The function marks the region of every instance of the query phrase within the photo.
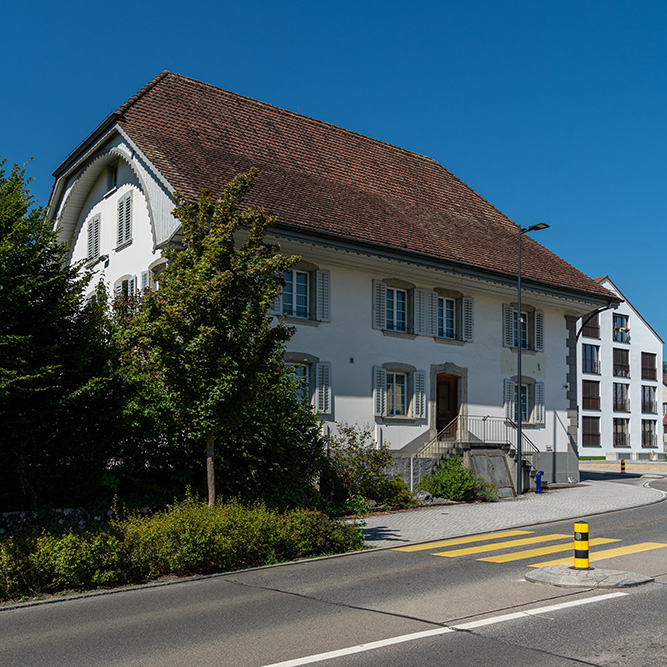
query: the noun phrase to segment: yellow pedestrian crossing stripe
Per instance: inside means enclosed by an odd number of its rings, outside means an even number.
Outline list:
[[[660,548],[667,547],[667,544],[650,542],[645,542],[637,544],[594,552],[590,552],[589,557],[590,562],[605,560],[611,558]],[[573,561],[573,557],[559,559],[530,565],[530,567],[544,567],[559,564],[571,565]]]
[[[566,544],[561,544],[553,546],[538,548],[483,558],[477,560],[488,562],[501,563],[531,558],[559,552],[573,551],[573,547],[572,540]],[[621,540],[606,538],[596,538],[589,541],[589,546],[596,546],[612,542],[616,542]]]
[[[540,568],[556,564],[573,565],[574,560],[573,535],[557,533],[539,536],[523,537],[521,536],[532,535],[534,531],[513,530],[483,535],[475,535],[395,548],[395,551],[409,552],[432,551],[431,555],[450,558],[479,554],[496,551],[511,551],[507,553],[486,556],[476,559],[483,562],[504,563],[542,557],[547,555],[571,551],[569,557],[529,564],[530,567]],[[589,552],[589,561],[594,562],[666,547],[666,543],[645,542],[637,544],[617,547]],[[589,548],[622,541],[614,538],[594,538],[589,541]],[[525,549],[516,550],[517,547],[542,544],[556,541],[560,543]],[[459,547],[442,551],[433,551],[448,547]]]
[[[561,534],[550,534],[552,535],[541,536],[507,541],[497,542],[490,544],[435,553],[431,555],[446,557],[455,557],[509,548],[542,542],[551,541],[561,539],[570,539],[571,535]]]
[[[396,551],[412,552],[432,549],[471,543],[487,540],[491,540],[500,538],[531,534],[532,531],[515,530],[496,533],[485,535],[477,535],[427,543],[395,548]]]

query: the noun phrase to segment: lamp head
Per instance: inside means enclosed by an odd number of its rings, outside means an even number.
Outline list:
[[[550,227],[551,226],[545,223],[537,223],[533,225],[526,228],[521,228],[520,232],[521,234],[534,231],[542,230]]]

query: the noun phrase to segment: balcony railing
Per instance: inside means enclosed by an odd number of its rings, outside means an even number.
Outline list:
[[[642,367],[642,379],[644,380],[655,381],[657,378],[657,372],[655,368]]]
[[[622,399],[624,398],[615,398],[613,402],[613,410],[617,412],[630,412],[630,399],[628,398]]]
[[[657,414],[657,402],[648,400],[642,400],[642,413],[653,414]]]
[[[600,397],[583,397],[583,403],[582,408],[588,410],[600,410]]]
[[[582,442],[583,446],[600,446],[600,433],[582,433]]]
[[[613,447],[627,447],[630,445],[629,440],[629,434],[622,432],[618,432],[613,434]]]
[[[618,342],[626,343],[630,343],[630,334],[629,329],[620,327],[614,327],[613,336],[613,341]]]
[[[585,373],[596,374],[600,375],[600,361],[598,360],[584,359],[582,366],[583,366],[582,371]]]
[[[630,368],[628,364],[628,366],[622,365],[614,365],[613,372],[614,377],[619,377],[630,378]]]
[[[642,448],[652,448],[657,447],[657,439],[655,433],[647,432],[642,432]]]

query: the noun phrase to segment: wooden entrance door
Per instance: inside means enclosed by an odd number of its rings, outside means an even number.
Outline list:
[[[437,384],[436,401],[436,429],[439,434],[458,414],[458,377],[444,374],[438,374],[436,380]],[[445,433],[443,437],[448,437]]]

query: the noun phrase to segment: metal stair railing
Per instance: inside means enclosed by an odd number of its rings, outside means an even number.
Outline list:
[[[511,420],[501,417],[494,417],[488,416],[457,416],[417,452],[416,456],[420,458],[430,458],[436,461],[458,446],[491,445],[496,445],[509,448],[512,456],[517,450],[517,439],[518,429],[516,424]],[[529,465],[532,475],[536,474],[535,458],[539,454],[539,450],[529,438],[522,431],[522,459]]]

